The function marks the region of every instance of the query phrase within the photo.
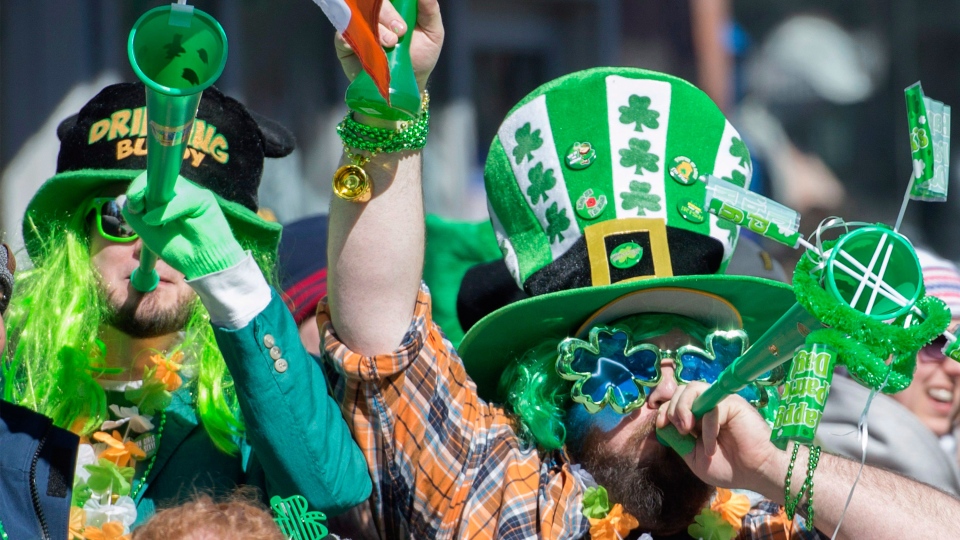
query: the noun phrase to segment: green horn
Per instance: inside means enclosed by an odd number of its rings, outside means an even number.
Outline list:
[[[165,204],[173,198],[175,181],[179,173],[203,90],[213,84],[224,70],[227,54],[227,38],[221,25],[207,13],[184,4],[174,4],[149,10],[135,24],[128,38],[128,54],[133,70],[146,86],[146,105],[148,125],[147,150],[147,209]],[[155,267],[157,255],[143,248],[139,268],[131,275],[131,282],[137,291],[148,292],[156,288],[159,280]]]
[[[406,24],[408,30],[395,47],[386,53],[391,77],[389,90],[390,105],[383,99],[369,74],[362,70],[348,88],[346,94],[346,103],[351,110],[370,116],[393,121],[402,121],[415,119],[419,113],[421,97],[410,58],[410,43],[417,20],[417,0],[393,0],[393,4]]]

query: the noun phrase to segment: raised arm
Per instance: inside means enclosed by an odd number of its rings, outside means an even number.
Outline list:
[[[739,396],[730,396],[699,422],[695,422],[691,409],[693,401],[707,386],[700,383],[690,383],[677,392],[668,404],[662,407],[657,422],[659,427],[671,422],[683,434],[692,432],[700,435],[695,450],[684,458],[691,470],[706,483],[722,487],[743,488],[755,491],[780,504],[784,504],[784,485],[791,454],[775,447],[770,441],[771,430],[756,411]],[[956,536],[956,525],[960,520],[960,500],[927,485],[878,468],[865,466],[837,538],[947,538]],[[844,458],[822,452],[814,477],[815,527],[831,536],[843,512],[847,498],[855,482],[860,464]],[[796,496],[806,475],[808,452],[802,446],[794,466],[791,496]],[[798,504],[798,509],[807,509],[806,497]]]
[[[332,322],[339,338],[353,351],[367,356],[392,352],[400,343],[409,326],[414,310],[422,273],[424,245],[424,216],[421,180],[421,151],[376,155],[364,168],[373,183],[372,198],[366,203],[348,202],[334,197],[330,207],[328,254],[328,292]],[[419,15],[410,46],[411,58],[421,90],[425,89],[426,82],[438,59],[444,33],[437,0],[418,0]],[[397,34],[403,35],[408,31],[390,2],[384,2],[381,17],[381,42],[388,46],[396,43]],[[339,37],[336,45],[346,74],[351,80],[359,71],[359,61]],[[357,121],[378,127],[397,127],[360,115],[354,115]],[[340,164],[351,163],[344,155]]]

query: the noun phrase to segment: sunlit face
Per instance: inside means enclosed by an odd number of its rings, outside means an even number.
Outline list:
[[[943,343],[934,343],[921,349],[917,356],[917,366],[913,381],[909,387],[892,396],[916,415],[926,427],[938,436],[944,436],[952,430],[952,421],[960,407],[960,363],[945,357],[938,352]],[[953,319],[954,326],[960,323],[960,319]]]
[[[639,520],[644,529],[663,534],[675,532],[685,528],[708,500],[714,489],[697,478],[674,451],[660,444],[656,438],[655,422],[659,407],[670,400],[678,386],[673,372],[677,368],[672,358],[664,358],[661,363],[662,378],[642,406],[626,415],[617,414],[609,406],[594,414],[590,415],[581,404],[575,404],[569,413],[567,423],[571,453],[609,493],[611,501],[623,504],[625,509]],[[679,329],[674,329],[668,333],[645,341],[664,349],[674,350],[691,343],[702,345]]]
[[[172,268],[161,259],[156,266],[160,281],[156,289],[148,293],[141,293],[135,290],[130,283],[130,275],[139,265],[140,254],[143,247],[142,240],[123,243],[114,242],[101,237],[95,226],[90,228],[90,252],[92,264],[97,271],[111,312],[108,324],[133,337],[156,337],[182,330],[189,318],[195,293],[186,283],[184,275]]]

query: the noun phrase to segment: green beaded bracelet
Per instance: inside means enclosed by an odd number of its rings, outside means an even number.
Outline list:
[[[424,91],[420,112],[416,120],[409,122],[401,122],[398,129],[377,128],[363,124],[355,120],[352,111],[347,113],[344,119],[337,127],[337,131],[346,148],[365,151],[375,155],[383,153],[393,153],[408,150],[420,150],[425,146],[429,129],[429,95]]]
[[[815,470],[818,465],[821,453],[821,449],[818,445],[809,447],[807,474],[805,479],[798,493],[795,497],[791,495],[790,491],[791,479],[795,462],[797,458],[800,444],[795,442],[791,459],[784,482],[785,508],[787,518],[792,521],[794,518],[797,507],[805,495],[807,496],[808,522],[812,529],[814,520],[813,485],[813,478]]]

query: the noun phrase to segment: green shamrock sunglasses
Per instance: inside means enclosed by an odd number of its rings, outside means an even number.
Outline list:
[[[584,405],[588,412],[595,413],[608,405],[617,413],[626,414],[642,406],[653,389],[662,381],[661,364],[663,358],[673,358],[677,366],[673,373],[679,384],[697,381],[714,383],[722,371],[746,351],[748,344],[747,334],[742,330],[711,332],[705,339],[706,350],[694,345],[684,345],[675,351],[665,350],[648,343],[634,344],[626,331],[616,327],[598,326],[591,329],[587,341],[569,337],[559,344],[556,368],[561,377],[575,382],[571,394],[573,400]],[[761,387],[780,385],[786,373],[778,367],[737,393],[759,408],[767,404],[767,392]]]

